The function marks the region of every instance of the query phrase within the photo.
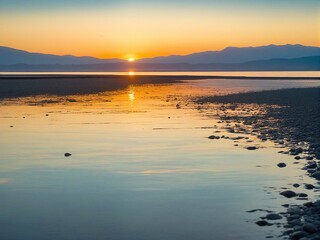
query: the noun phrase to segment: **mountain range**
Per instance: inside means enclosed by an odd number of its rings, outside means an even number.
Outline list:
[[[6,47],[0,47],[0,71],[127,71],[131,70],[138,71],[256,71],[270,71],[275,70],[279,71],[286,70],[316,71],[320,70],[320,48],[316,47],[299,45],[291,45],[272,45],[257,47],[245,47],[241,48],[231,47],[226,48],[220,51],[210,51],[195,53],[187,55],[175,55],[141,59],[131,63],[122,59],[101,59],[88,56],[82,57],[67,55],[61,56],[49,54],[34,53]]]

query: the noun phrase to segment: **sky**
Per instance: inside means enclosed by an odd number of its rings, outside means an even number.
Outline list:
[[[248,46],[259,46],[273,44],[301,44],[311,46],[320,46],[320,0],[314,0],[214,0],[91,0],[0,0],[0,45],[29,51],[62,55],[91,56],[102,58],[139,58],[177,54],[184,54],[212,50],[220,50],[229,46],[241,47]]]

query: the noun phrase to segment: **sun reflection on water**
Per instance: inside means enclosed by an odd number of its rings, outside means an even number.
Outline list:
[[[135,98],[134,87],[132,87],[129,89],[128,96],[130,102],[134,102]]]

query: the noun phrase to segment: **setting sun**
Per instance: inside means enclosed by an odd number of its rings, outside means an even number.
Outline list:
[[[130,62],[134,62],[135,60],[135,58],[129,58],[128,61]]]

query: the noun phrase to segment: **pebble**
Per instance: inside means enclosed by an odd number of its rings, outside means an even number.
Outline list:
[[[220,139],[220,137],[218,136],[212,135],[207,138],[209,139]]]
[[[306,236],[307,235],[306,232],[302,231],[298,231],[293,233],[292,232],[291,239],[294,240],[298,240]]]
[[[286,190],[288,191],[284,191],[279,194],[283,196],[284,196],[288,198],[291,198],[296,196],[296,193],[290,190]]]
[[[277,165],[279,168],[283,168],[287,166],[285,163],[281,162],[282,163],[278,163]]]
[[[315,186],[311,184],[305,184],[305,188],[309,190],[311,190],[315,188]]]
[[[310,163],[305,167],[310,168],[317,168],[317,163],[316,162],[312,162]]]
[[[266,214],[266,219],[271,220],[275,220],[282,219],[282,216],[278,215],[280,214],[271,213],[267,215]]]
[[[309,224],[305,224],[302,228],[304,231],[310,234],[316,233],[317,231],[317,229],[315,225],[311,223],[307,223]]]
[[[255,223],[259,226],[270,226],[273,225],[268,222],[264,220],[260,220]]]
[[[245,149],[250,150],[256,150],[258,148],[254,146],[249,146]]]
[[[69,157],[73,154],[69,153],[65,153],[64,155],[65,157]]]
[[[301,193],[297,196],[300,197],[308,197],[308,195],[304,193]]]

